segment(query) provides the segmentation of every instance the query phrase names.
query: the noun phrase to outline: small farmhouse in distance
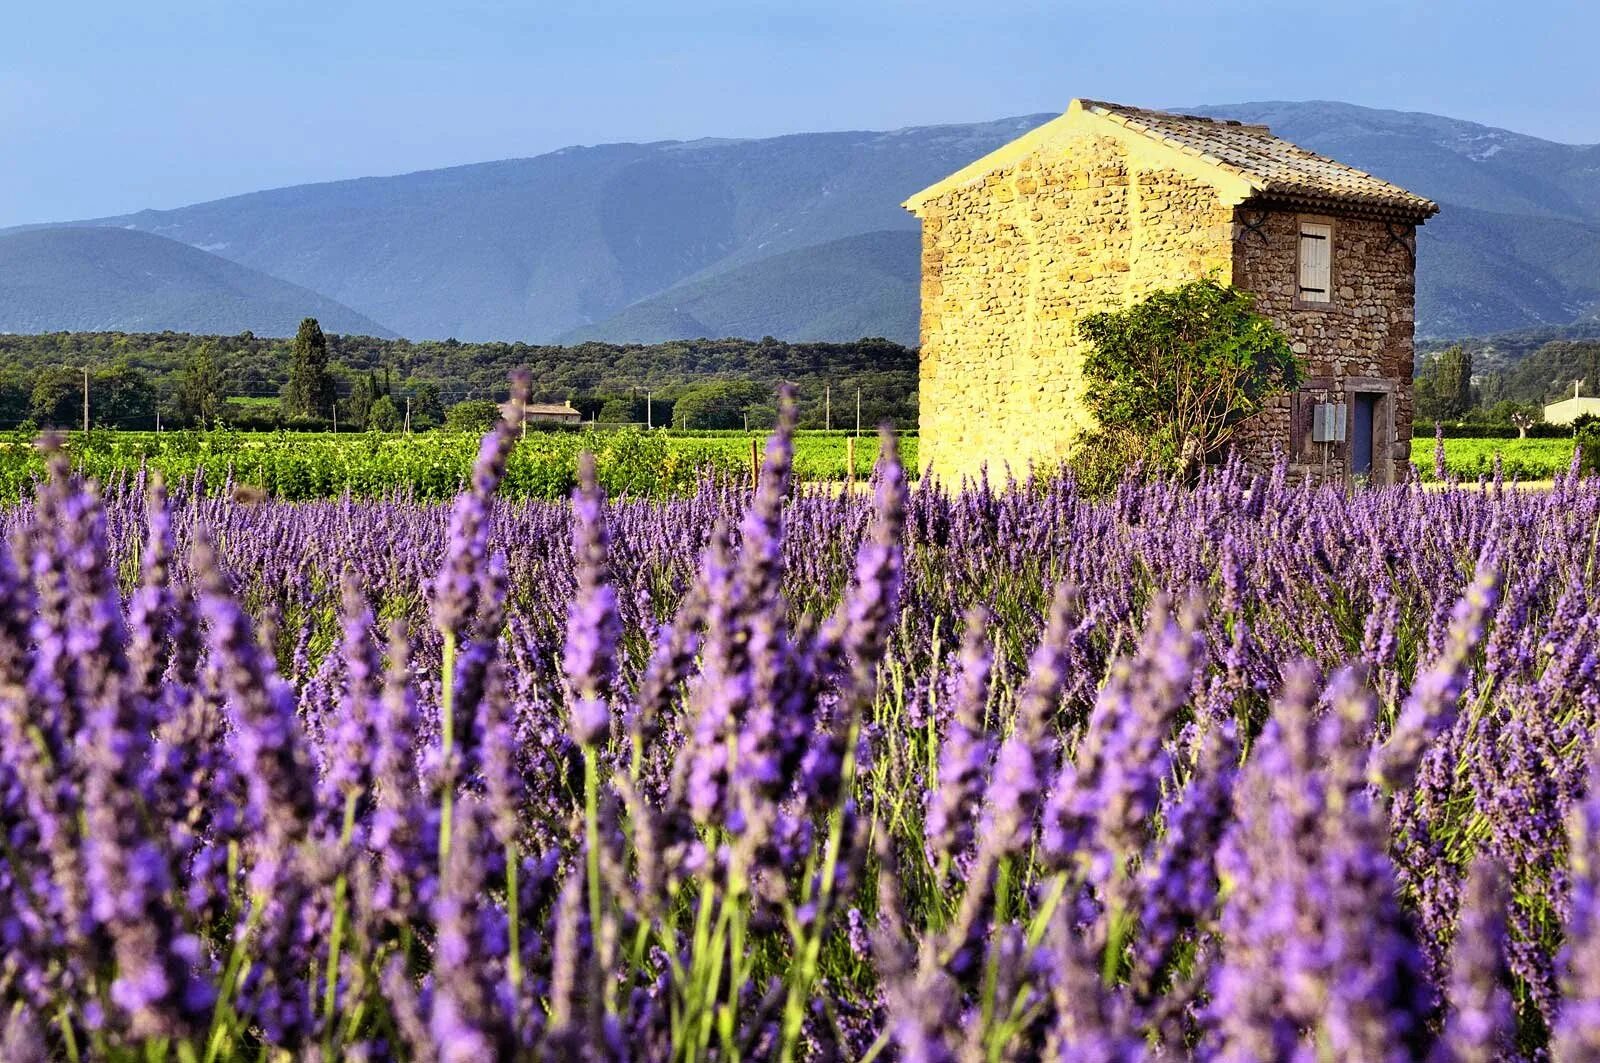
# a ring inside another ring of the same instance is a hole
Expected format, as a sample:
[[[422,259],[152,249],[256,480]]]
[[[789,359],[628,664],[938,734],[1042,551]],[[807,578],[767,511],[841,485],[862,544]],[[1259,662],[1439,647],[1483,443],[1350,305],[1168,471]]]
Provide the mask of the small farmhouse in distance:
[[[1587,415],[1600,417],[1600,397],[1578,395],[1579,383],[1575,382],[1572,396],[1543,406],[1542,415],[1546,423],[1560,425],[1570,425],[1581,416]]]
[[[582,412],[567,403],[530,403],[524,407],[524,423],[554,423],[577,424],[582,421]],[[510,403],[501,403],[502,416],[510,416]]]
[[[1065,113],[913,196],[903,204],[923,221],[919,454],[925,465],[944,480],[1060,462],[1093,425],[1085,400],[1077,322],[1087,314],[1124,307],[1158,290],[1209,277],[1255,293],[1258,308],[1286,332],[1307,373],[1302,388],[1241,426],[1234,444],[1249,461],[1262,466],[1282,452],[1298,474],[1317,479],[1360,476],[1391,483],[1405,476],[1411,436],[1416,227],[1438,210],[1430,200],[1273,136],[1266,127],[1079,99]]]
[[[532,403],[525,408],[526,419],[531,422],[562,423],[576,424],[582,421],[582,413],[567,403],[554,404]]]

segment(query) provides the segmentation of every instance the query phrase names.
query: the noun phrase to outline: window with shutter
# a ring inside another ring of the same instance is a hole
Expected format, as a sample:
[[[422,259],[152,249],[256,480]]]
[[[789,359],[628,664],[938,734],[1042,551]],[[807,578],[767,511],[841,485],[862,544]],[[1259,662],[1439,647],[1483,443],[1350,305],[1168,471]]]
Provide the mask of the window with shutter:
[[[1324,223],[1302,222],[1300,226],[1299,261],[1299,299],[1308,302],[1329,302],[1331,298],[1331,256],[1332,226]]]

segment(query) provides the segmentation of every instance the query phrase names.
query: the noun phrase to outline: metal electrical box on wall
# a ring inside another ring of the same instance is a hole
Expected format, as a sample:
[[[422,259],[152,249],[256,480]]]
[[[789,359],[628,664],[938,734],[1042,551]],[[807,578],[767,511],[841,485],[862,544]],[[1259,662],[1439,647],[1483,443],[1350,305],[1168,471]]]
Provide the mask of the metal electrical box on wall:
[[[1343,403],[1320,403],[1313,408],[1312,431],[1312,441],[1318,443],[1333,443],[1342,442],[1346,439],[1347,405]]]

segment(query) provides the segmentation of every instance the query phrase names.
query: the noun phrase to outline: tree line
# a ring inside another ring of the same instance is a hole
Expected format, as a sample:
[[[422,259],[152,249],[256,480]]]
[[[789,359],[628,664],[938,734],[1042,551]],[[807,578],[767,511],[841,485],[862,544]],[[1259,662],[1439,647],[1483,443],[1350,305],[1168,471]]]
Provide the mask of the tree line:
[[[885,421],[906,429],[916,425],[916,351],[877,337],[846,343],[791,343],[775,340],[710,339],[627,345],[588,343],[574,346],[394,340],[327,334],[309,317],[292,338],[193,335],[181,333],[57,333],[0,337],[0,428],[67,428],[80,426],[86,371],[92,425],[125,429],[227,425],[244,429],[390,429],[409,423],[415,429],[475,423],[502,398],[511,370],[525,367],[532,375],[535,401],[571,403],[586,420],[646,422],[700,429],[760,427],[773,423],[775,387],[786,380],[799,389],[802,427],[853,427],[859,395],[861,421],[867,428]]]
[[[1575,394],[1600,397],[1600,340],[1548,340],[1522,350],[1498,348],[1490,341],[1456,343],[1420,353],[1414,379],[1415,412],[1418,423],[1441,422],[1489,431],[1508,428],[1524,435],[1542,420],[1543,405]]]

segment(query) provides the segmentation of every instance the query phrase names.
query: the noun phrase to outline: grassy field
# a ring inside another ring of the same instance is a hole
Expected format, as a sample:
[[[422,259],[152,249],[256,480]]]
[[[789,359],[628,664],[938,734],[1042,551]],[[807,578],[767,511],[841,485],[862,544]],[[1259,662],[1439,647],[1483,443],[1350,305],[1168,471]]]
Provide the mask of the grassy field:
[[[361,433],[119,432],[97,431],[67,436],[66,445],[76,467],[105,483],[143,467],[175,482],[198,475],[215,488],[228,482],[258,487],[274,497],[293,500],[333,497],[345,492],[366,497],[402,492],[424,501],[451,498],[466,479],[478,449],[477,435],[439,432],[416,435]],[[748,477],[754,448],[759,451],[765,435],[744,432],[687,434],[629,428],[597,431],[533,431],[517,443],[507,467],[502,493],[515,498],[563,498],[575,486],[578,453],[593,451],[602,484],[614,495],[660,497],[690,490],[703,474]],[[850,441],[844,433],[802,432],[795,439],[795,473],[804,482],[846,480]],[[0,443],[0,497],[11,498],[31,491],[46,461],[29,436]],[[878,454],[875,435],[855,440],[855,476],[868,477]],[[916,468],[915,436],[899,441],[908,468]]]
[[[1495,455],[1501,456],[1503,476],[1523,480],[1549,480],[1569,466],[1573,451],[1573,441],[1569,439],[1531,439],[1446,439],[1445,444],[1447,470],[1458,479],[1469,480],[1492,475]],[[1424,480],[1434,480],[1434,439],[1413,439],[1411,460]]]
[[[344,492],[367,497],[403,491],[423,500],[452,497],[466,477],[477,449],[476,435],[438,432],[410,436],[362,433],[120,432],[98,431],[66,437],[69,450],[78,468],[106,482],[143,466],[174,481],[200,474],[211,485],[249,484],[288,500],[336,496]],[[761,448],[765,433],[651,431],[627,429],[529,432],[513,452],[502,491],[513,498],[563,498],[575,484],[577,455],[585,449],[595,452],[602,482],[612,494],[659,497],[689,490],[703,473],[747,477],[754,447]],[[1469,481],[1492,474],[1496,452],[1501,455],[1504,476],[1524,481],[1549,480],[1570,464],[1573,441],[1564,439],[1447,439],[1446,464],[1454,478]],[[798,432],[795,442],[795,475],[805,482],[837,482],[846,479],[849,438],[844,432]],[[30,491],[45,462],[30,438],[0,441],[0,498]],[[877,438],[868,435],[855,441],[855,474],[860,480],[869,476],[877,456]],[[1412,459],[1423,481],[1434,479],[1433,440],[1420,439],[1413,442]],[[918,467],[917,437],[907,434],[899,439],[903,463],[913,474]]]

